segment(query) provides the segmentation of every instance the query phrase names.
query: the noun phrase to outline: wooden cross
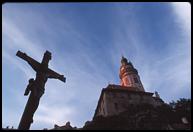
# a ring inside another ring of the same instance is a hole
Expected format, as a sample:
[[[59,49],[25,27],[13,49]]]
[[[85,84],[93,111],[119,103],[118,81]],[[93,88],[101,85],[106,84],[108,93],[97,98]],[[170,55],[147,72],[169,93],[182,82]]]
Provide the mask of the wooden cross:
[[[66,78],[62,75],[61,75],[54,71],[48,68],[48,64],[51,59],[51,52],[47,51],[44,54],[44,56],[41,63],[40,63],[27,55],[28,54],[23,53],[20,51],[18,51],[16,55],[24,60],[28,62],[28,63],[36,72],[36,76],[35,81],[32,77],[29,81],[29,83],[25,91],[24,95],[27,96],[29,93],[30,91],[30,95],[21,119],[19,124],[18,129],[21,129],[26,130],[30,128],[31,123],[33,123],[33,116],[38,107],[41,96],[44,94],[45,88],[45,84],[48,78],[51,78],[58,79],[64,82],[66,81]]]

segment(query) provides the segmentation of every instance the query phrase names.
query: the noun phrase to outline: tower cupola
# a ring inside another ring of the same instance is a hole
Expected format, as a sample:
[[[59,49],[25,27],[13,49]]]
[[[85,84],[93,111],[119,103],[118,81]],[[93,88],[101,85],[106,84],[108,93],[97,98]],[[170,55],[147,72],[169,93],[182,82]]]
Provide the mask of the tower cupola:
[[[135,91],[145,91],[142,84],[139,76],[138,73],[137,69],[135,69],[133,65],[130,61],[128,63],[128,60],[123,56],[122,55],[121,62],[120,71],[119,76],[121,80],[121,86],[124,86],[128,88],[129,90],[129,86],[130,87],[134,88],[133,87],[137,90]]]

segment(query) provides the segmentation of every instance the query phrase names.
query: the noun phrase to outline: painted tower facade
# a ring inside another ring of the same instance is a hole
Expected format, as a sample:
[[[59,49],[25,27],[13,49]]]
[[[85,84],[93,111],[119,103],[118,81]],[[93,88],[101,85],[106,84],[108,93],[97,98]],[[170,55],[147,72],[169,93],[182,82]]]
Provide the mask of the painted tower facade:
[[[130,61],[128,62],[126,58],[122,56],[120,69],[119,76],[121,80],[121,86],[125,86],[123,87],[129,89],[132,87],[133,89],[133,86],[136,90],[137,91],[141,91],[145,92],[144,88],[141,82],[140,78],[138,74],[138,71],[135,69]]]

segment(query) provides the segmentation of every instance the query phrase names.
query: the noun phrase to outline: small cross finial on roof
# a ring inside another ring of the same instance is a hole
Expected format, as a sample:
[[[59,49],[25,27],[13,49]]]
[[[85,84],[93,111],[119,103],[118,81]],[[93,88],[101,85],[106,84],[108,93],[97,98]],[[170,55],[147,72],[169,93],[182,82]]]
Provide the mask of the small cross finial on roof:
[[[122,52],[121,57],[122,59],[125,58]]]

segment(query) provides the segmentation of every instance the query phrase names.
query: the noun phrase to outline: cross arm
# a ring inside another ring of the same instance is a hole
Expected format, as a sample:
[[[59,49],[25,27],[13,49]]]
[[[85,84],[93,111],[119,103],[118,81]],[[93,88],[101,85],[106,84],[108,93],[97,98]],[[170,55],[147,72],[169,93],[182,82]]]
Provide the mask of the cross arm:
[[[16,56],[17,56],[28,62],[29,66],[30,65],[36,72],[40,66],[40,63],[27,55],[27,54],[20,51],[19,50],[16,54]]]
[[[66,82],[66,77],[65,79],[64,75],[60,75],[60,74],[50,69],[49,68],[47,72],[48,78],[53,78],[58,79],[64,82]]]

